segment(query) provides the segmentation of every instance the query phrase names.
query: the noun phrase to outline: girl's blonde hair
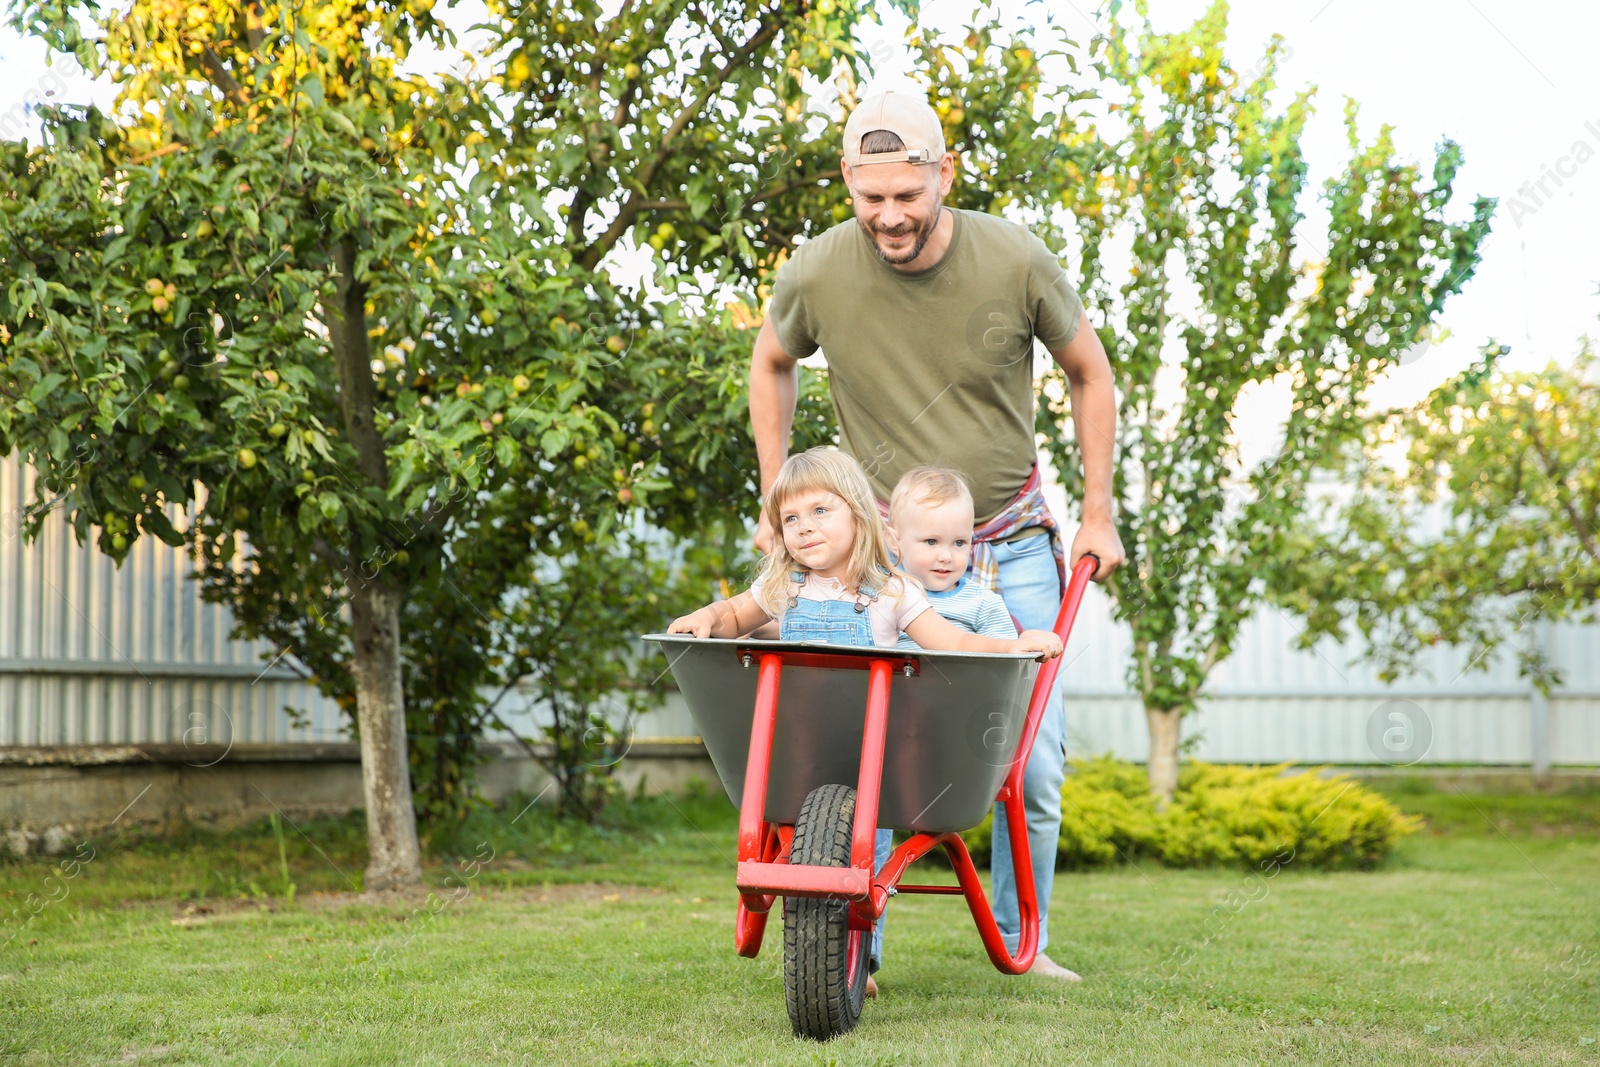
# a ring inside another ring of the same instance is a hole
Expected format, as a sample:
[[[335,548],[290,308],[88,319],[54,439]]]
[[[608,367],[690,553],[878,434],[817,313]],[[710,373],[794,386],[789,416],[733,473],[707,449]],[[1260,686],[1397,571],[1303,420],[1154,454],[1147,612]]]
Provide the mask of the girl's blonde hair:
[[[773,547],[761,566],[761,603],[769,615],[777,618],[791,595],[796,573],[804,575],[808,570],[791,555],[783,538],[782,509],[784,503],[803,493],[825,491],[845,500],[854,517],[856,528],[854,546],[846,570],[846,587],[870,598],[885,591],[892,578],[906,579],[892,564],[887,547],[884,526],[869,480],[855,459],[833,447],[821,446],[788,457],[766,497],[765,513],[774,535]]]

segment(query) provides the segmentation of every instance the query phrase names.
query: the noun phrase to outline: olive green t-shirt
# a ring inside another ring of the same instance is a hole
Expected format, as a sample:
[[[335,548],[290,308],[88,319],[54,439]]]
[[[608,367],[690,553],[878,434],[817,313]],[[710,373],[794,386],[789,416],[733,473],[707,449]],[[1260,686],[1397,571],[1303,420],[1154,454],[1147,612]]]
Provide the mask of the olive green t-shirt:
[[[827,361],[841,448],[861,462],[880,498],[886,501],[903,472],[926,463],[962,470],[971,482],[979,525],[1001,511],[1024,485],[1035,462],[1033,338],[1053,352],[1075,337],[1083,304],[1054,254],[1025,227],[982,213],[948,208],[955,216],[950,244],[940,262],[920,272],[903,272],[880,261],[869,237],[852,218],[801,246],[777,273],[768,312],[785,355],[799,360],[821,349]]]

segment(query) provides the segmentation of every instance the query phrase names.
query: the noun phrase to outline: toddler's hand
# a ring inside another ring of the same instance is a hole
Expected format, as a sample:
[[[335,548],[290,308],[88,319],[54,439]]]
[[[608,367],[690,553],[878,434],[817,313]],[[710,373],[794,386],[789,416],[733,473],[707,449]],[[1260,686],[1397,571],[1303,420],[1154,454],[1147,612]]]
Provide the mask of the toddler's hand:
[[[1026,630],[1020,634],[1016,642],[1017,652],[1029,652],[1042,653],[1046,659],[1052,659],[1062,655],[1063,647],[1059,638],[1053,631],[1037,630]]]
[[[696,638],[705,638],[710,636],[710,632],[715,621],[713,616],[705,609],[701,609],[677,619],[668,627],[667,633],[672,634],[688,634]]]

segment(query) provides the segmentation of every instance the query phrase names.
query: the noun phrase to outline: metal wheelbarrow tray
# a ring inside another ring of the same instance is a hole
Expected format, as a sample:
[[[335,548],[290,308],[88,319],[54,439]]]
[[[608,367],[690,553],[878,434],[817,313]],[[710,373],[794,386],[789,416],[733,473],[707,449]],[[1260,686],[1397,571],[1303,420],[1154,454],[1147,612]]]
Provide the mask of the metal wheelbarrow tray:
[[[680,635],[649,637],[661,645],[728,796],[737,805],[742,803],[763,654],[778,653],[782,666],[764,818],[771,823],[794,825],[807,793],[821,784],[858,782],[871,660],[886,659],[891,663],[888,722],[877,825],[899,830],[931,832],[964,831],[983,821],[1016,754],[1026,716],[1028,698],[1040,664],[1034,656],[847,647],[815,643],[697,639]]]
[[[740,956],[758,955],[768,914],[777,897],[784,899],[785,983],[790,1019],[797,1035],[823,1040],[854,1028],[862,1009],[871,928],[893,894],[920,893],[964,896],[992,963],[1004,973],[1025,973],[1036,955],[1039,924],[1022,791],[1023,773],[1061,658],[1041,664],[1032,656],[848,647],[813,643],[706,639],[656,633],[645,638],[661,645],[727,793],[740,809],[735,942]],[[1005,804],[1022,930],[1017,954],[1008,953],[960,832],[979,824],[993,802]],[[899,882],[909,865],[936,848],[945,849],[959,885],[912,885]],[[1075,567],[1054,628],[1064,646],[1097,560],[1088,555]],[[874,832],[879,826],[912,832],[874,872]]]

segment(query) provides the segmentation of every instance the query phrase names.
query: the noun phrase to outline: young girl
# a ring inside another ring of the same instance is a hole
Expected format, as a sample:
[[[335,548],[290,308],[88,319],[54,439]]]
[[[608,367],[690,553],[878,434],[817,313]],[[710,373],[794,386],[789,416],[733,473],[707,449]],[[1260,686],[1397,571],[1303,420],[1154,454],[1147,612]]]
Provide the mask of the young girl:
[[[902,631],[924,649],[1008,653],[1041,653],[1050,659],[1062,653],[1061,641],[1052,631],[1028,630],[1012,641],[965,632],[934,611],[919,584],[894,567],[888,553],[883,523],[866,476],[854,459],[832,447],[818,447],[788,458],[767,496],[768,519],[781,536],[749,590],[675,620],[667,632],[729,639],[742,636],[774,619],[779,621],[782,641],[816,641],[857,646],[895,646]]]

